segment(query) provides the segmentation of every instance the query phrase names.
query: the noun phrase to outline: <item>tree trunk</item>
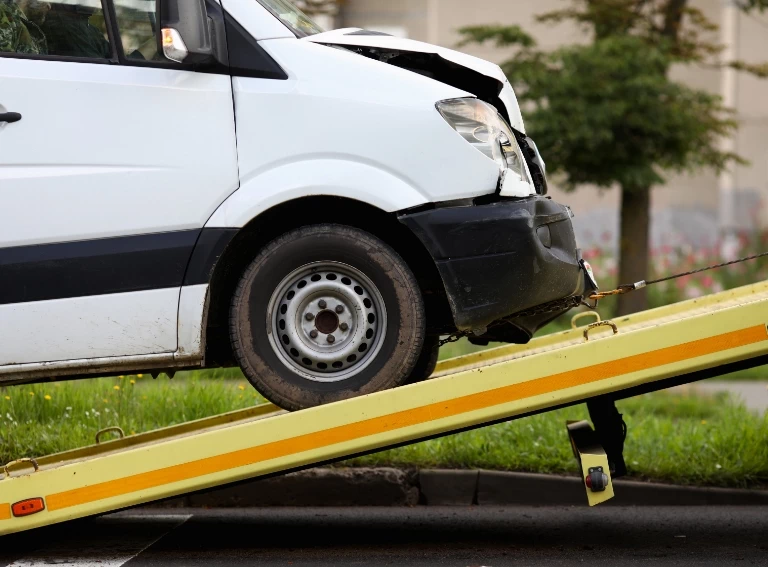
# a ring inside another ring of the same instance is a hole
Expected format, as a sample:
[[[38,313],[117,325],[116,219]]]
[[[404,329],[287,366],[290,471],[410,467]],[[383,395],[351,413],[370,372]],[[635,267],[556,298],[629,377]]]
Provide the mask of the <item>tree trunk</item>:
[[[631,284],[649,278],[650,201],[651,187],[636,188],[622,187],[621,202],[620,250],[618,278],[618,284]],[[662,11],[664,15],[661,34],[675,44],[679,44],[680,26],[689,0],[667,0]],[[648,306],[647,288],[638,290],[619,296],[616,315],[620,316],[645,310]]]
[[[651,193],[650,188],[633,188],[621,187],[621,203],[620,248],[618,280],[618,284],[631,284],[649,278],[650,197]],[[617,315],[625,315],[647,309],[647,297],[646,288],[618,296]]]

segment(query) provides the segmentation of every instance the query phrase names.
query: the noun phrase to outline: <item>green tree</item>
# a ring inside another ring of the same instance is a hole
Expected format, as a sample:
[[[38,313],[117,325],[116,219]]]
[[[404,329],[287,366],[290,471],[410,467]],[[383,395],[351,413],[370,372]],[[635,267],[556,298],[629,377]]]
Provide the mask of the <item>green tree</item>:
[[[590,42],[546,52],[538,49],[534,39],[518,26],[481,26],[462,28],[463,44],[471,42],[494,42],[497,46],[514,49],[512,57],[502,65],[526,110],[527,129],[544,153],[549,172],[557,173],[563,186],[571,190],[584,183],[621,190],[619,283],[632,283],[646,278],[649,272],[649,237],[651,188],[665,184],[665,175],[671,172],[692,172],[707,167],[719,172],[732,162],[744,162],[739,156],[721,150],[720,139],[732,135],[738,124],[719,97],[669,79],[671,65],[729,66],[764,77],[768,76],[768,66],[720,60],[721,47],[717,41],[717,26],[687,0],[570,0],[563,9],[537,16],[538,21],[553,24],[572,21],[585,30]],[[646,309],[647,300],[644,290],[619,297],[618,315]],[[766,8],[768,0],[750,0],[739,5],[743,10]]]

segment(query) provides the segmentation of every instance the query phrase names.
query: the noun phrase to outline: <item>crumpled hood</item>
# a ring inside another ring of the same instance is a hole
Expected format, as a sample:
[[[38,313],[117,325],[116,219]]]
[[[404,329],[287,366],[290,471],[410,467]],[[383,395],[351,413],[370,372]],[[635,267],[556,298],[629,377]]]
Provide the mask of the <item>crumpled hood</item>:
[[[358,28],[344,28],[307,37],[303,40],[322,44],[344,47],[365,56],[404,68],[471,93],[481,99],[494,105],[502,114],[506,114],[511,126],[520,131],[525,132],[519,105],[511,85],[499,66],[488,61],[453,50],[414,40],[401,38]]]

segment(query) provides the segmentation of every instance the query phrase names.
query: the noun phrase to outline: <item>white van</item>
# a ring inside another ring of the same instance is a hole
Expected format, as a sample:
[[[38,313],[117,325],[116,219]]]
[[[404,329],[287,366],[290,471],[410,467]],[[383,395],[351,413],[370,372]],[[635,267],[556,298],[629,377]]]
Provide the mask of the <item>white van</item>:
[[[0,385],[76,377],[239,365],[260,393],[284,408],[297,409],[425,379],[434,367],[440,335],[468,335],[473,342],[526,342],[537,328],[579,302],[594,286],[575,243],[570,210],[548,198],[544,162],[525,130],[513,89],[498,66],[451,50],[359,29],[323,32],[286,0],[0,0]]]

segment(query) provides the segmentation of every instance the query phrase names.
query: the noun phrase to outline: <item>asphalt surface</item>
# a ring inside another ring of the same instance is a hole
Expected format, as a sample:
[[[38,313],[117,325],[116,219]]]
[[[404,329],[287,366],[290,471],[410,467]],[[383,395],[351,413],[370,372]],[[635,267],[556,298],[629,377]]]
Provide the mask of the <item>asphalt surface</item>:
[[[768,507],[671,507],[661,508],[513,507],[474,507],[358,508],[270,508],[231,510],[136,510],[0,538],[0,566],[29,567],[54,564],[73,567],[216,566],[304,566],[391,565],[499,567],[509,565],[617,565],[645,564],[685,566],[722,565],[768,565]]]

